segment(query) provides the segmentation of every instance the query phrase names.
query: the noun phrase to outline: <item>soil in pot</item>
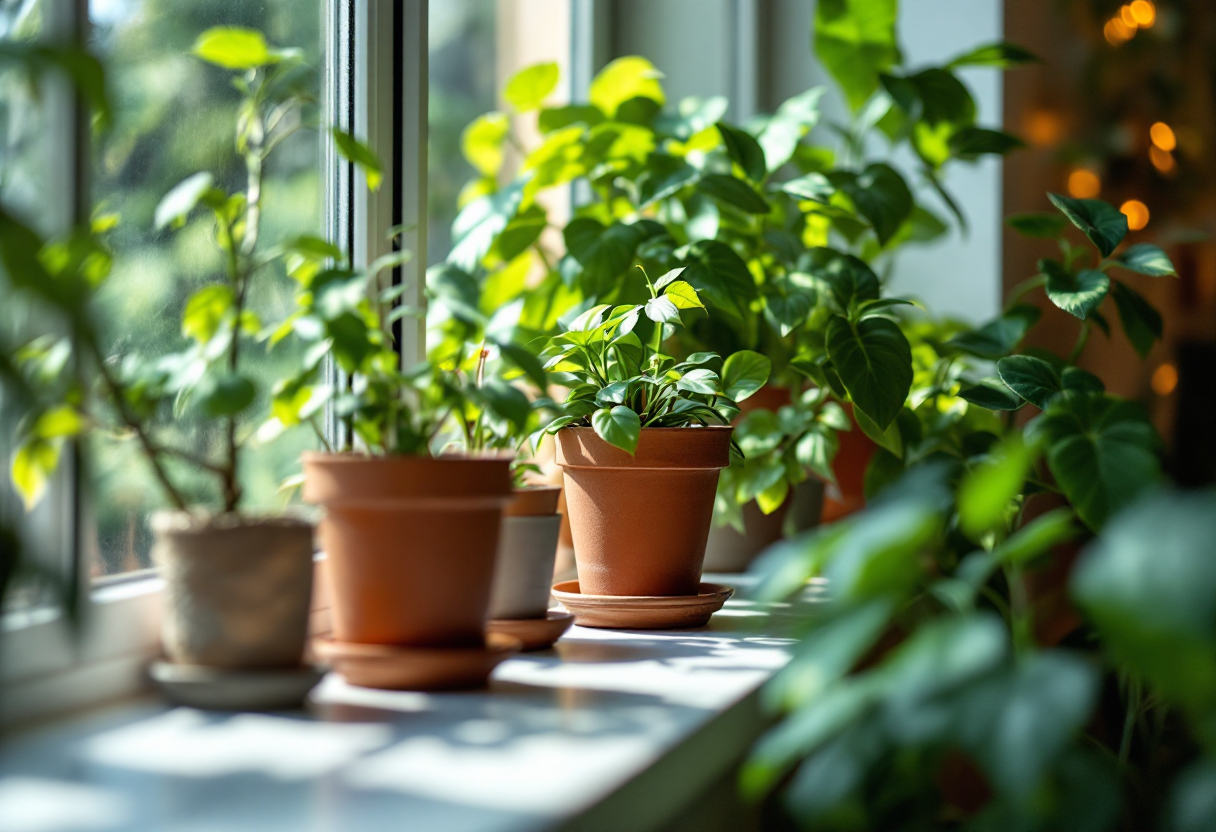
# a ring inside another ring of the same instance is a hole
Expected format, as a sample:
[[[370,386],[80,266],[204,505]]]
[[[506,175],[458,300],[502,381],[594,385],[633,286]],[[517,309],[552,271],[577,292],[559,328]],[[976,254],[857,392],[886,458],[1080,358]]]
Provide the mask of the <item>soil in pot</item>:
[[[561,522],[557,509],[561,488],[557,486],[540,486],[515,490],[513,499],[505,508],[491,595],[489,618],[493,620],[512,619],[542,619],[547,613]]]
[[[308,632],[313,580],[313,525],[303,520],[285,517],[257,519],[232,515],[198,516],[180,512],[159,512],[150,520],[155,537],[153,559],[165,581],[166,607],[162,629],[165,654],[173,663],[231,670],[294,668],[301,666]]]
[[[672,596],[697,594],[719,472],[729,464],[730,426],[678,428],[643,428],[634,456],[601,440],[592,428],[565,428],[557,433],[557,462],[564,469],[565,487],[581,591],[591,595]]]
[[[512,499],[508,456],[464,457],[393,457],[308,453],[304,454],[304,501],[323,505],[327,513],[319,528],[320,544],[326,552],[332,588],[332,635],[337,642],[425,647],[482,647],[485,642],[484,631],[503,507]]]

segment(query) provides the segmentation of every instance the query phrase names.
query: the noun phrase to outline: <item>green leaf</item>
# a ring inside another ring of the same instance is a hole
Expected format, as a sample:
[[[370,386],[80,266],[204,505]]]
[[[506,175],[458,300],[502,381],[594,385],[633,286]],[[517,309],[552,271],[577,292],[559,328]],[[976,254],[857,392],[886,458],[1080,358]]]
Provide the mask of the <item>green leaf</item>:
[[[479,116],[466,127],[461,136],[461,149],[466,160],[483,176],[492,177],[496,176],[501,168],[504,157],[503,145],[510,129],[510,120],[504,113],[490,112]]]
[[[1144,243],[1129,246],[1116,258],[1116,262],[1122,267],[1137,273],[1155,277],[1160,276],[1176,275],[1176,271],[1168,256],[1162,249],[1155,245]]]
[[[604,408],[596,411],[592,416],[592,425],[597,435],[610,444],[623,450],[632,455],[636,450],[641,428],[639,416],[629,408],[619,405],[610,409]]]
[[[697,183],[696,188],[706,195],[731,205],[747,213],[762,215],[770,213],[772,209],[768,202],[747,183],[731,175],[723,174],[709,174],[701,178]]]
[[[755,280],[744,261],[728,244],[715,240],[703,240],[692,244],[685,261],[687,267],[682,275],[683,279],[696,289],[709,306],[736,320],[741,320],[749,303],[757,297]]]
[[[1016,348],[1031,326],[1037,322],[1041,314],[1039,308],[1029,305],[1018,305],[1009,310],[1000,317],[983,325],[978,329],[957,334],[948,340],[947,344],[975,356],[990,360],[996,360],[1007,355]]]
[[[599,108],[591,105],[568,105],[560,107],[541,109],[538,118],[538,126],[541,132],[547,134],[574,125],[579,124],[589,127],[593,127],[605,121],[605,115]]]
[[[811,260],[809,268],[812,274],[828,283],[837,304],[842,310],[848,310],[852,305],[865,301],[878,299],[881,291],[881,284],[874,272],[864,261],[852,255],[842,253],[830,248],[821,247],[810,249]]]
[[[1113,296],[1124,332],[1141,358],[1146,357],[1156,341],[1163,337],[1163,321],[1161,315],[1143,296],[1120,281],[1115,281],[1113,285]]]
[[[795,447],[796,460],[825,481],[835,483],[836,479],[832,464],[839,446],[839,441],[835,430],[825,426],[817,424],[800,438]]]
[[[650,320],[661,323],[681,324],[679,311],[672,299],[664,295],[648,300],[645,306],[645,314]]]
[[[1107,520],[1161,480],[1159,458],[1160,438],[1140,407],[1134,403],[1111,398],[1102,394],[1070,394],[1055,398],[1046,411],[1028,426],[1032,441],[1041,438],[1046,441],[1046,456],[1052,474],[1083,521],[1093,530],[1100,530]]]
[[[752,350],[741,350],[729,356],[724,362],[722,374],[722,388],[726,397],[736,402],[744,401],[767,383],[771,370],[771,360]]]
[[[452,226],[453,247],[447,261],[467,272],[476,271],[481,262],[490,251],[498,237],[516,215],[523,200],[523,184],[515,182],[499,191],[477,199],[467,205],[457,216]]]
[[[757,137],[757,142],[763,150],[765,165],[769,174],[774,172],[790,161],[799,146],[800,141],[819,121],[819,101],[826,89],[821,85],[794,96],[782,103],[775,114],[767,120]]]
[[[543,391],[547,388],[548,380],[541,363],[532,352],[516,344],[495,342],[503,357],[522,371],[525,375],[539,390]]]
[[[1040,260],[1040,270],[1048,276],[1045,288],[1048,298],[1059,308],[1080,319],[1084,320],[1101,305],[1110,289],[1110,280],[1103,272],[1091,269],[1084,270],[1074,275],[1067,271],[1061,264],[1053,260]]]
[[[247,408],[253,401],[256,395],[256,387],[250,379],[237,374],[228,374],[222,375],[208,374],[200,383],[194,393],[197,406],[206,417],[217,418],[236,415]]]
[[[898,421],[892,421],[885,429],[881,428],[859,408],[854,411],[854,419],[862,432],[880,447],[888,451],[897,459],[902,459],[904,454],[904,447],[903,438],[899,428]]]
[[[813,47],[818,58],[839,84],[851,109],[858,111],[879,87],[879,73],[902,62],[902,57],[896,41],[897,0],[823,0],[817,3],[813,33]]]
[[[555,89],[558,83],[560,74],[557,62],[537,63],[521,70],[509,80],[503,92],[504,99],[519,112],[526,112],[540,108],[544,101]]]
[[[829,357],[854,403],[872,419],[880,429],[885,431],[903,407],[912,383],[913,375],[910,345],[897,324],[885,318],[872,318],[855,323],[840,315],[834,315],[829,321],[826,334],[826,343]]]
[[[1067,225],[1067,219],[1056,214],[1044,213],[1025,213],[1008,216],[1005,221],[1007,225],[1024,236],[1035,238],[1050,239],[1055,239],[1062,236]]]
[[[201,344],[205,344],[213,338],[232,309],[235,299],[231,288],[225,284],[214,284],[202,288],[193,294],[187,302],[182,318],[182,332],[186,337],[194,339]]]
[[[154,226],[158,231],[171,224],[180,225],[194,209],[212,190],[213,178],[209,172],[200,172],[190,176],[171,189],[161,200],[155,209],[154,218]]]
[[[489,379],[484,385],[477,389],[484,404],[497,416],[513,425],[521,433],[526,430],[531,407],[527,396],[516,387],[500,379]]]
[[[351,135],[336,127],[331,129],[331,135],[339,155],[356,166],[363,171],[368,187],[371,191],[377,191],[383,180],[383,169],[377,156],[368,145]]]
[[[1008,388],[1000,379],[984,379],[979,384],[966,386],[960,389],[958,396],[968,402],[990,410],[1003,411],[1014,411],[1020,409],[1024,404],[1024,400]]]
[[[617,116],[621,105],[636,98],[650,99],[661,108],[666,102],[660,81],[663,76],[650,61],[638,56],[626,56],[612,61],[600,71],[592,81],[589,92],[590,102],[611,118]]]
[[[1019,529],[993,550],[994,561],[999,564],[1024,564],[1043,554],[1056,545],[1069,541],[1077,536],[1077,529],[1073,521],[1075,516],[1069,508],[1060,508],[1039,516]]]
[[[696,291],[690,284],[682,280],[676,280],[666,287],[664,294],[678,309],[705,308]]]
[[[975,540],[987,532],[1000,529],[1008,519],[1008,512],[1011,502],[1022,493],[1024,484],[1036,456],[1034,450],[1023,442],[1019,434],[1013,434],[1010,438],[997,445],[983,463],[969,471],[960,484],[957,498],[960,525],[965,534]]]
[[[1005,385],[1027,401],[1042,409],[1046,409],[1053,398],[1063,390],[1062,380],[1056,369],[1042,359],[1026,355],[1015,355],[1002,358],[997,362],[997,371]]]
[[[282,57],[270,49],[262,33],[253,29],[237,27],[214,27],[204,31],[198,38],[192,48],[193,54],[205,61],[224,68],[234,70],[248,70],[278,62]]]
[[[716,125],[730,157],[753,183],[760,183],[764,178],[767,171],[764,152],[756,139],[742,130],[719,121]]]
[[[947,66],[951,68],[970,66],[979,66],[1005,69],[1030,63],[1042,62],[1034,54],[1022,47],[1008,42],[996,42],[978,47],[950,61]]]
[[[847,171],[836,171],[827,176],[832,184],[851,198],[859,213],[872,225],[881,245],[885,245],[899,230],[911,213],[914,204],[911,192],[902,176],[890,166],[883,163],[873,163],[859,174]]]
[[[1075,199],[1049,192],[1048,198],[1075,226],[1081,230],[1100,251],[1104,257],[1108,257],[1124,238],[1129,230],[1127,218],[1124,214],[1112,206],[1100,200],[1088,199]]]
[[[781,190],[795,197],[824,204],[828,204],[836,189],[824,174],[814,172],[781,184]]]
[[[563,232],[568,253],[584,267],[580,279],[581,284],[588,295],[597,296],[607,293],[614,285],[617,278],[632,265],[637,247],[643,237],[641,229],[635,225],[628,225],[618,222],[606,227],[596,220],[588,217],[580,217],[570,221]]]
[[[706,395],[712,395],[720,392],[719,378],[717,373],[707,369],[692,369],[685,373],[677,382],[677,388],[688,392]]]
[[[971,160],[985,154],[1006,155],[1016,149],[1025,147],[1025,143],[1019,137],[1003,131],[972,127],[965,127],[954,133],[948,141],[951,152],[960,159]]]
[[[45,493],[50,478],[58,467],[63,443],[59,441],[49,441],[40,437],[32,436],[18,446],[13,454],[10,472],[11,479],[16,490],[21,496],[27,510],[32,509]]]

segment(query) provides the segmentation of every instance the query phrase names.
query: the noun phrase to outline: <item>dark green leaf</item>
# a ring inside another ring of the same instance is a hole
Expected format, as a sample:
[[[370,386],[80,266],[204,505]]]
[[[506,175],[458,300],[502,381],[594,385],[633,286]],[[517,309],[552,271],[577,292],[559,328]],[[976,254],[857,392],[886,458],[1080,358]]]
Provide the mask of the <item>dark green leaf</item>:
[[[1040,269],[1047,277],[1045,289],[1048,298],[1059,308],[1084,321],[1102,303],[1110,289],[1110,280],[1103,272],[1091,269],[1084,270],[1074,275],[1067,271],[1057,260],[1040,260],[1039,265]]]
[[[905,403],[912,381],[911,347],[897,324],[884,318],[873,318],[853,323],[843,316],[834,315],[827,326],[826,343],[829,357],[854,403],[884,431],[895,418]]]
[[[757,297],[755,280],[742,258],[727,244],[716,240],[706,240],[693,243],[685,261],[687,267],[681,277],[698,291],[708,305],[724,312],[730,317],[740,319],[751,300]]]
[[[1161,248],[1152,244],[1140,243],[1129,247],[1118,256],[1116,260],[1120,266],[1134,272],[1150,276],[1162,276],[1175,275],[1176,271],[1169,258]]]
[[[902,176],[894,169],[883,163],[873,163],[859,174],[847,171],[836,171],[828,176],[831,183],[850,197],[859,212],[873,227],[881,245],[885,245],[899,230],[910,214],[914,205],[912,194]]]
[[[604,408],[596,411],[592,416],[592,425],[596,433],[605,441],[623,450],[632,455],[636,450],[641,428],[640,420],[637,414],[629,408],[619,405],[610,409]]]
[[[568,252],[584,267],[580,279],[585,292],[592,297],[604,294],[614,285],[614,281],[632,265],[637,247],[644,235],[636,225],[628,225],[618,222],[608,227],[591,218],[582,217],[570,221],[563,232]]]
[[[512,424],[516,430],[522,432],[526,430],[531,407],[527,396],[515,386],[499,379],[489,379],[484,385],[477,389],[483,404],[498,417]]]
[[[828,283],[838,306],[843,310],[848,310],[853,304],[878,299],[881,289],[881,284],[871,268],[863,261],[853,255],[845,254],[829,248],[819,247],[810,250],[810,270],[812,274]]]
[[[738,165],[752,182],[759,183],[764,179],[767,170],[764,152],[754,137],[742,130],[719,121],[716,126],[732,161]]]
[[[1028,402],[1042,409],[1046,409],[1053,398],[1063,390],[1060,374],[1052,366],[1042,359],[1026,355],[1016,355],[1002,358],[997,362],[997,369],[1001,379],[1008,387]]]
[[[240,413],[252,403],[256,394],[256,389],[252,381],[241,375],[230,374],[226,375],[207,375],[195,390],[195,401],[204,415],[213,418],[231,416]]]
[[[541,109],[538,118],[538,125],[541,132],[547,134],[574,124],[581,124],[592,127],[605,121],[604,113],[597,107],[590,105],[568,105],[560,107]]]
[[[1100,251],[1104,257],[1109,256],[1124,238],[1129,230],[1126,215],[1101,200],[1069,198],[1058,194],[1049,193],[1048,198],[1076,227],[1080,229]]]
[[[1115,281],[1112,293],[1124,331],[1132,345],[1141,357],[1146,357],[1156,341],[1163,337],[1163,321],[1161,315],[1143,296],[1120,281]]]
[[[1053,239],[1061,237],[1067,225],[1067,219],[1056,214],[1044,213],[1024,213],[1010,216],[1006,218],[1006,224],[1022,235],[1034,238]]]
[[[1030,327],[1037,322],[1041,314],[1038,308],[1030,305],[1018,305],[1009,310],[999,318],[989,322],[978,329],[953,336],[947,343],[951,346],[981,358],[995,360],[1009,354],[1021,341]]]
[[[1024,404],[1023,400],[1006,386],[999,378],[986,379],[975,385],[964,386],[958,393],[959,397],[973,404],[990,410],[1003,411],[1012,411],[1020,409]]]
[[[771,212],[771,206],[750,185],[734,176],[723,174],[710,174],[701,178],[697,183],[697,189],[706,195],[731,205],[747,213],[763,215]]]
[[[999,68],[1003,69],[1030,63],[1041,62],[1036,56],[1024,48],[1015,44],[1007,42],[998,42],[978,47],[950,61],[948,67],[978,66]]]
[[[1069,366],[1064,368],[1061,375],[1062,389],[1066,391],[1085,393],[1100,393],[1105,392],[1105,386],[1100,378],[1089,372],[1074,366]]]
[[[1003,131],[972,127],[966,127],[952,134],[948,143],[953,154],[959,158],[969,160],[985,154],[1005,155],[1026,145],[1018,136]]]

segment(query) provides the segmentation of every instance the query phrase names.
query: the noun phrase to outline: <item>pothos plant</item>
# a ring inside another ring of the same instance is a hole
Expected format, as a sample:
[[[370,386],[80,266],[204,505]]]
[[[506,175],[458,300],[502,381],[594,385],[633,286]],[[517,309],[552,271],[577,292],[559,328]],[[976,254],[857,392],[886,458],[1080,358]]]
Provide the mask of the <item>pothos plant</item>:
[[[1074,365],[1077,357],[1016,350],[1038,313],[1016,302],[1040,285],[1053,303],[1092,315],[1102,297],[1079,300],[1117,266],[1160,276],[1174,271],[1163,251],[1145,243],[1118,250],[1128,227],[1108,204],[1052,197],[1053,204],[1098,248],[1099,261],[1088,266],[1054,215],[1015,218],[1012,224],[1060,237],[1065,259],[1015,293],[1004,316],[972,331],[930,322],[905,324],[914,345],[914,388],[868,478],[873,504],[862,514],[780,545],[764,556],[762,598],[785,598],[814,574],[828,578],[833,595],[812,620],[793,663],[765,693],[770,708],[788,716],[756,748],[743,776],[744,789],[756,798],[780,788],[783,805],[807,827],[910,829],[949,822],[966,829],[1107,829],[1144,827],[1163,809],[1163,785],[1181,763],[1212,747],[1202,719],[1210,718],[1210,696],[1190,697],[1150,654],[1170,603],[1194,604],[1176,580],[1166,592],[1146,588],[1150,568],[1117,537],[1125,529],[1153,527],[1149,508],[1126,521],[1114,518],[1160,483],[1159,438],[1139,406],[1105,394],[1101,380]],[[1162,540],[1183,568],[1194,570],[1195,530],[1180,528]],[[1211,780],[1187,784],[1190,818],[1211,818],[1197,797]],[[1096,534],[1103,538],[1075,575],[1067,579],[1079,544]],[[1042,410],[1022,426],[1006,415],[1024,407]],[[1210,761],[1192,768],[1192,779],[1210,775]],[[1123,319],[1134,343],[1135,319]],[[1130,578],[1133,560],[1146,570]],[[1070,601],[1091,617],[1087,625]]]
[[[822,406],[831,398],[852,402],[882,433],[908,393],[909,360],[898,329],[846,309],[852,300],[880,300],[883,284],[870,266],[889,268],[898,247],[944,234],[947,225],[915,200],[903,174],[887,162],[868,158],[881,134],[890,148],[912,146],[924,177],[953,211],[956,205],[940,181],[947,164],[1006,152],[1021,144],[1009,134],[977,127],[974,99],[954,71],[965,66],[1011,67],[1033,58],[1007,43],[985,46],[941,66],[903,75],[894,30],[894,1],[826,3],[817,12],[816,51],[839,83],[853,114],[848,125],[832,125],[844,139],[840,152],[811,143],[811,131],[819,122],[820,87],[792,97],[775,111],[739,125],[725,121],[726,98],[688,99],[666,114],[661,72],[636,55],[611,62],[592,82],[588,102],[555,107],[544,105],[559,79],[553,63],[526,68],[509,81],[503,94],[512,111],[488,113],[470,124],[463,137],[464,154],[480,175],[466,186],[443,279],[474,310],[476,285],[491,299],[480,311],[490,326],[508,329],[524,344],[597,305],[645,303],[648,289],[637,264],[656,274],[684,267],[686,281],[699,292],[711,314],[691,320],[668,350],[679,359],[701,352],[759,351],[773,362],[772,383],[799,392],[810,383],[832,392],[793,397],[777,444],[770,416],[759,415],[749,461],[722,478],[721,513],[738,519],[738,505],[762,495],[761,507],[773,511],[808,470],[830,477],[836,431],[850,424]],[[541,193],[581,182],[586,199],[564,225],[552,222]],[[511,123],[534,114],[543,141],[526,149],[513,179],[505,180],[507,147],[524,147]],[[552,246],[545,229],[560,228],[563,246]],[[849,279],[865,285],[858,292],[832,285]],[[753,432],[744,420],[739,434]]]
[[[244,365],[263,324],[250,304],[252,288],[275,264],[291,254],[315,249],[316,239],[307,237],[274,247],[261,245],[264,168],[272,152],[303,126],[310,103],[311,74],[296,50],[271,48],[259,31],[221,26],[201,33],[192,50],[197,58],[233,73],[233,84],[240,93],[234,144],[243,169],[243,187],[229,193],[210,172],[197,172],[173,188],[156,207],[154,222],[158,229],[181,228],[196,210],[209,213],[223,264],[223,276],[192,293],[182,312],[182,334],[190,342],[183,351],[163,356],[108,355],[92,317],[94,296],[109,273],[110,257],[96,234],[118,222],[116,217],[100,217],[91,229],[78,229],[67,241],[46,246],[36,255],[37,276],[74,323],[70,339],[43,339],[27,345],[18,356],[32,369],[71,356],[97,378],[95,384],[68,392],[57,405],[28,420],[18,439],[12,474],[19,491],[35,500],[58,461],[58,446],[88,429],[101,429],[136,442],[169,503],[178,510],[189,510],[191,501],[179,475],[183,472],[210,478],[217,488],[216,509],[236,513],[241,506],[240,463],[242,451],[252,431],[249,410],[258,398],[258,386]],[[186,411],[218,427],[218,440],[204,445],[170,441],[170,425]],[[369,182],[375,184],[369,151],[352,137],[334,132],[338,152],[369,168]]]
[[[767,382],[771,364],[767,358],[749,350],[733,353],[725,362],[713,352],[698,352],[679,362],[661,352],[666,328],[682,326],[681,311],[704,308],[695,289],[681,278],[684,269],[670,271],[652,282],[641,268],[651,297],[645,304],[596,305],[572,321],[565,332],[550,338],[541,353],[553,381],[570,389],[557,417],[544,428],[550,435],[568,427],[592,427],[601,439],[633,455],[643,428],[673,428],[713,424],[727,425],[738,412],[737,403],[755,393]],[[652,334],[644,341],[636,330],[643,319],[650,320]]]

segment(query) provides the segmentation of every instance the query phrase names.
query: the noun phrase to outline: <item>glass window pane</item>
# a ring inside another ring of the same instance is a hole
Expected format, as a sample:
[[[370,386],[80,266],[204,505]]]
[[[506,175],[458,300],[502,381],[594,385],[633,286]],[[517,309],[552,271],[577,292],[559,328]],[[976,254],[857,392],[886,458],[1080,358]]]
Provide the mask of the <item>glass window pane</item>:
[[[323,3],[319,0],[190,0],[93,0],[89,5],[94,50],[105,64],[114,108],[114,128],[96,144],[92,191],[97,210],[121,216],[109,241],[115,253],[114,269],[100,299],[112,355],[159,356],[186,347],[180,324],[183,306],[194,290],[221,277],[223,262],[213,242],[213,221],[200,215],[178,231],[154,231],[152,214],[164,193],[196,171],[209,171],[229,194],[243,188],[245,173],[234,149],[238,97],[230,72],[205,64],[189,53],[200,32],[217,25],[250,27],[262,31],[273,46],[300,48],[315,71],[316,85],[323,76]],[[95,521],[94,574],[102,577],[149,566],[149,512],[167,503],[132,441],[102,435],[96,438],[92,515]],[[322,231],[324,188],[320,137],[312,129],[299,131],[274,151],[265,173],[261,248],[289,237]],[[245,453],[240,472],[247,511],[282,506],[281,481],[296,470],[299,452],[316,441],[302,430]],[[198,455],[217,457],[222,439],[219,427],[194,418],[188,402],[167,418],[161,440]],[[294,285],[278,266],[259,272],[249,304],[263,322],[282,319],[291,305]],[[268,352],[265,343],[245,342],[246,368],[265,396],[279,369],[294,361],[290,338]],[[215,479],[179,467],[172,472],[182,490],[201,507],[219,509]],[[264,401],[246,412],[265,413]],[[240,430],[249,433],[257,426],[247,421]]]

